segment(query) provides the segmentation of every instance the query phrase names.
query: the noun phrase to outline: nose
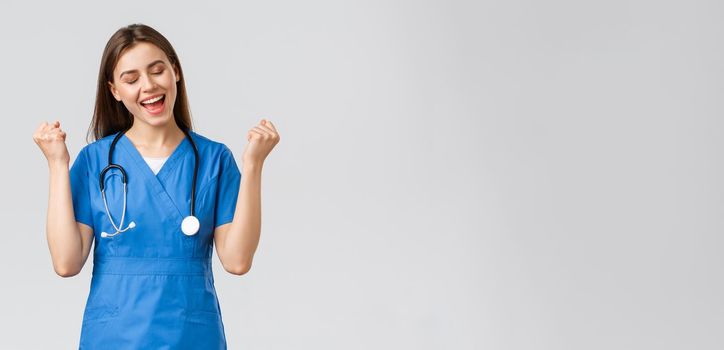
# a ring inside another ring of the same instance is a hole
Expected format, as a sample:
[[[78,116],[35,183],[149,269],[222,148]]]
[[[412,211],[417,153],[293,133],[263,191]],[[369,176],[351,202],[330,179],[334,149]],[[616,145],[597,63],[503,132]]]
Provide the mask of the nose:
[[[152,77],[149,75],[144,75],[143,79],[142,80],[142,88],[144,92],[148,92],[153,90],[156,88],[156,84]]]

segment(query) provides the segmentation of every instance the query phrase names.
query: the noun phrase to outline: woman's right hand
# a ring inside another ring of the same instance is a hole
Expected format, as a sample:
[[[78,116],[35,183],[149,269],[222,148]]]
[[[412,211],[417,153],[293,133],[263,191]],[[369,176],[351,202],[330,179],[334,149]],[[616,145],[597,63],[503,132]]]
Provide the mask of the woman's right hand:
[[[60,121],[55,121],[54,123],[42,122],[33,135],[33,139],[40,148],[47,159],[49,164],[54,163],[60,163],[69,164],[69,153],[65,143],[66,133],[60,129]]]

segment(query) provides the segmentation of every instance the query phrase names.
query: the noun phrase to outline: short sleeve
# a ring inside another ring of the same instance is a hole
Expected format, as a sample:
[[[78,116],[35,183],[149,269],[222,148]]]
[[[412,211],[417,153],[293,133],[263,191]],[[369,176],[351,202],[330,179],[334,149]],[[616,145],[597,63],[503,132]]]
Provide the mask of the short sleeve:
[[[87,225],[93,228],[92,218],[92,214],[90,202],[89,176],[87,154],[87,148],[83,148],[79,153],[70,169],[70,183],[72,198],[72,202],[76,221]]]
[[[217,177],[216,196],[214,223],[214,228],[218,227],[224,224],[232,222],[234,215],[240,187],[241,175],[237,164],[232,153],[228,147],[224,145],[224,150],[221,156],[219,173]]]

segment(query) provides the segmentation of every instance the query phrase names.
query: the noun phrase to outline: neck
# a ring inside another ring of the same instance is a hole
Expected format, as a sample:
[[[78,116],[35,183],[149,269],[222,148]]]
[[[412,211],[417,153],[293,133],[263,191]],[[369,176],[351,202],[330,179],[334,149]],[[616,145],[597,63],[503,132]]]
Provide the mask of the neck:
[[[170,155],[173,151],[184,139],[185,135],[173,120],[165,125],[156,127],[136,121],[133,125],[125,134],[138,150],[141,155],[147,157],[165,157]]]

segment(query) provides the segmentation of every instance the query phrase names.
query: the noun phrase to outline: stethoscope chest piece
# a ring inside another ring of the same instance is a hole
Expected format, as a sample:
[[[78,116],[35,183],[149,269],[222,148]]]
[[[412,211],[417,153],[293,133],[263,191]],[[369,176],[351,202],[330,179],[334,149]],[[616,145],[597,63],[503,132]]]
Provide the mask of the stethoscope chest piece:
[[[192,236],[196,234],[199,230],[200,226],[200,222],[199,221],[195,216],[191,215],[184,218],[181,224],[181,229],[184,234],[188,236]]]

